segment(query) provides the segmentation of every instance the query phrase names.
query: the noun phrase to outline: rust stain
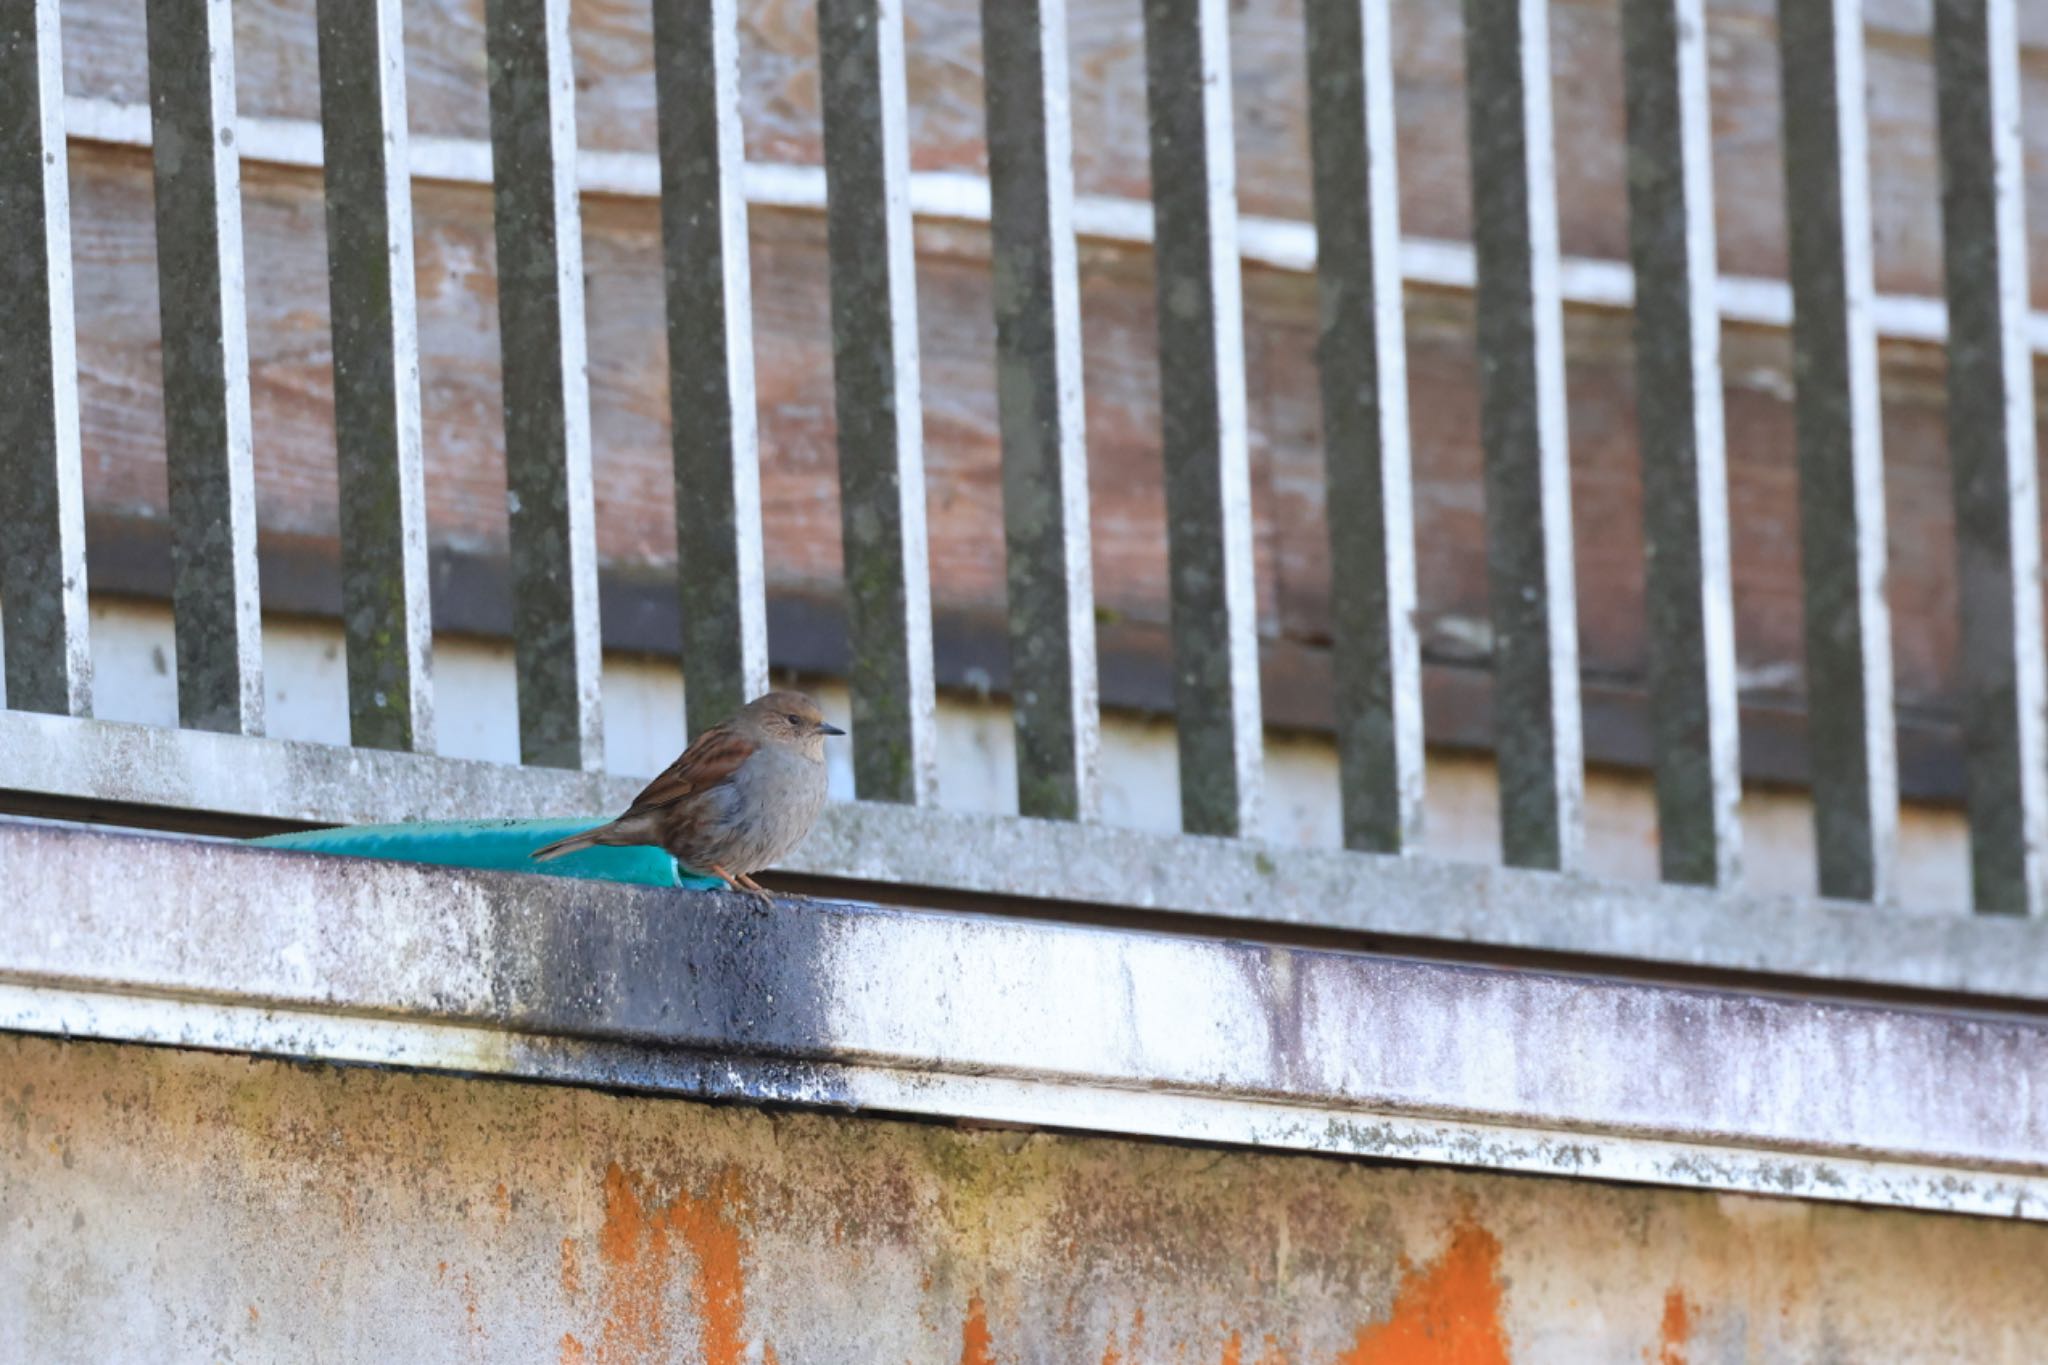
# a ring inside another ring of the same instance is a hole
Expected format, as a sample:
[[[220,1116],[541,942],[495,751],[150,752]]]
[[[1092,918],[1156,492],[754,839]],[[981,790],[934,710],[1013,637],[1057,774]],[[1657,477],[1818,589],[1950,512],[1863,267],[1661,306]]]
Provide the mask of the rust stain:
[[[1233,1331],[1226,1340],[1223,1351],[1221,1365],[1242,1365],[1242,1342],[1240,1333]]]
[[[560,1274],[564,1295],[572,1299],[579,1298],[582,1292],[580,1246],[575,1237],[564,1237],[560,1245],[561,1267]]]
[[[1288,1365],[1288,1356],[1279,1344],[1275,1336],[1269,1334],[1264,1338],[1262,1351],[1256,1365]]]
[[[571,1333],[563,1333],[560,1343],[559,1365],[583,1365],[587,1358],[586,1349],[581,1341]]]
[[[462,1276],[462,1285],[461,1292],[469,1330],[472,1335],[481,1338],[488,1335],[480,1316],[478,1298],[471,1273],[465,1270]]]
[[[1674,1286],[1666,1295],[1659,1337],[1659,1348],[1654,1360],[1654,1365],[1687,1365],[1688,1355],[1685,1348],[1691,1337],[1693,1328],[1693,1311],[1681,1288]]]
[[[744,1203],[736,1171],[724,1170],[701,1199],[684,1194],[650,1211],[630,1177],[614,1162],[604,1178],[605,1216],[597,1244],[605,1272],[603,1297],[605,1316],[597,1359],[608,1363],[660,1359],[668,1354],[669,1329],[664,1299],[678,1241],[695,1262],[689,1288],[698,1321],[699,1348],[704,1365],[738,1365],[744,1354],[744,1238],[734,1218]],[[568,1242],[564,1246],[565,1287],[574,1268]]]
[[[258,1309],[254,1304],[250,1304],[247,1308],[249,1320],[252,1325],[256,1324],[260,1319],[260,1314]]]
[[[992,1340],[987,1323],[985,1305],[979,1292],[970,1295],[967,1315],[963,1323],[960,1365],[993,1365]]]
[[[496,1186],[494,1200],[498,1213],[498,1220],[501,1227],[508,1222],[511,1211],[511,1202],[506,1184],[501,1181]]]
[[[1387,1320],[1360,1329],[1352,1347],[1337,1358],[1336,1365],[1509,1365],[1508,1340],[1501,1321],[1502,1291],[1498,1276],[1500,1244],[1490,1232],[1468,1217],[1454,1225],[1449,1246],[1433,1263],[1405,1273]]]
[[[1134,1308],[1130,1333],[1123,1350],[1119,1350],[1117,1338],[1113,1330],[1099,1365],[1122,1365],[1127,1360],[1133,1365],[1144,1359],[1142,1346],[1145,1326],[1145,1313],[1142,1305]],[[1063,1326],[1071,1328],[1075,1305],[1070,1295],[1064,1312]]]
[[[701,1349],[706,1365],[739,1365],[744,1351],[744,1248],[742,1236],[730,1214],[742,1204],[737,1173],[729,1168],[716,1180],[707,1198],[700,1200],[680,1198],[670,1207],[670,1218],[697,1262],[691,1290],[700,1321]]]

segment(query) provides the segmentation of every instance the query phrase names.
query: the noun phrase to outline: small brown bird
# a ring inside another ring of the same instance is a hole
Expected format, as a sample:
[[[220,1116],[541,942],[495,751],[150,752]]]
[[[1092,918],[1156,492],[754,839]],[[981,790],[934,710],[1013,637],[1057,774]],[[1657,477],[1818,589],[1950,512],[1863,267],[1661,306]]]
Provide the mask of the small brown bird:
[[[593,846],[658,845],[688,871],[715,876],[766,901],[769,894],[748,875],[777,863],[806,837],[824,803],[827,785],[823,740],[846,732],[825,722],[815,700],[797,691],[775,691],[755,699],[729,719],[706,730],[612,822],[537,849],[531,856],[541,861]]]

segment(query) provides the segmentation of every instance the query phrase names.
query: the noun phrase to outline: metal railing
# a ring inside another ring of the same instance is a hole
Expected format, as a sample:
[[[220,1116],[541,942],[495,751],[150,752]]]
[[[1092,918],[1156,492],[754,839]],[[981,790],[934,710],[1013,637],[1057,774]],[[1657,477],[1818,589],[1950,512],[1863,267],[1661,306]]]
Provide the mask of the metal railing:
[[[433,784],[478,791],[478,765],[424,757],[433,751],[428,575],[400,0],[321,0],[318,12],[342,530],[343,619],[352,743],[418,755],[403,771],[381,761],[200,749],[92,721],[59,0],[0,0],[0,599],[8,708],[64,722],[1,716],[0,788],[247,806],[251,771],[297,789],[255,804],[289,818],[424,814]],[[1948,294],[1948,406],[1960,546],[1973,885],[1978,910],[2039,914],[2048,900],[2048,679],[2044,678],[2015,0],[1936,0]],[[1888,899],[1898,826],[1859,0],[1782,0],[1786,163],[1813,783],[1824,895]],[[1624,0],[1634,306],[1648,547],[1653,752],[1666,879],[1728,889],[1739,867],[1737,718],[1703,0]],[[1581,863],[1583,774],[1546,0],[1465,0],[1489,572],[1504,861],[1519,867],[1572,870]],[[1305,0],[1344,843],[1378,853],[1413,850],[1424,788],[1392,81],[1385,0]],[[1226,0],[1144,0],[1182,826],[1190,835],[1250,832],[1262,787],[1259,678]],[[1088,821],[1097,809],[1097,710],[1064,0],[983,0],[1006,549],[1020,809],[1054,821]],[[819,0],[831,297],[857,788],[863,800],[927,806],[933,797],[933,683],[901,0]],[[602,760],[596,550],[573,87],[566,0],[490,0],[486,8],[520,746],[527,769],[594,773]],[[180,718],[187,733],[261,735],[261,649],[229,0],[150,0],[149,61]],[[652,0],[688,723],[693,731],[763,687],[768,674],[735,0]],[[500,806],[609,794],[603,783],[542,780]]]

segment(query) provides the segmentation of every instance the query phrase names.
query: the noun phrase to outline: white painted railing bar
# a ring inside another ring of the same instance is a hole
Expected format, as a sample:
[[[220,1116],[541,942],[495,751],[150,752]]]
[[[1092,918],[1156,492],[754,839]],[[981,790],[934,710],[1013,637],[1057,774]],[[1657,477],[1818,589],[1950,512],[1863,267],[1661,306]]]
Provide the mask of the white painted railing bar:
[[[766,605],[746,202],[742,182],[744,148],[740,118],[737,0],[654,0],[654,70],[658,105],[670,397],[688,733],[696,735],[767,689],[768,673]]]
[[[1787,205],[1795,311],[1793,331],[1806,645],[1806,681],[1820,885],[1823,895],[1884,900],[1891,894],[1898,814],[1889,613],[1884,591],[1887,555],[1876,344],[1871,319],[1873,249],[1861,0],[1782,0],[1780,9]]]
[[[1074,232],[1065,0],[984,0],[982,10],[997,357],[996,389],[1001,430],[1009,627],[1019,810],[1023,815],[1070,819],[1091,818],[1099,812],[1099,720],[1078,276]]]
[[[263,697],[239,154],[235,148],[235,83],[231,0],[148,0],[147,33],[154,159],[154,192],[169,513],[173,529],[175,656],[181,724],[194,728],[247,733],[261,732]]]
[[[351,742],[360,747],[432,750],[434,731],[428,557],[402,16],[400,0],[321,0],[317,14],[324,148],[324,180],[329,268],[344,630]]]
[[[1318,343],[1332,571],[1332,630],[1343,831],[1346,847],[1392,853],[1408,851],[1420,832],[1424,781],[1422,697],[1416,611],[1415,555],[1390,20],[1382,0],[1307,0],[1308,86],[1320,304]]]
[[[1144,13],[1160,392],[1182,826],[1189,833],[1238,835],[1257,827],[1263,761],[1244,354],[1227,0],[1145,0]]]
[[[1650,697],[1662,875],[1666,880],[1716,886],[1733,885],[1740,868],[1740,758],[1719,320],[1715,307],[1715,230],[1704,0],[1626,0],[1623,6],[1632,260],[1637,289],[1634,312],[1638,425],[1644,488]]]
[[[1564,366],[1546,0],[1464,0],[1475,237],[1480,393],[1503,855],[1510,865],[1566,870],[1578,864],[1583,845],[1583,774]]]
[[[849,669],[856,791],[865,798],[927,805],[934,793],[935,712],[914,255],[907,193],[909,140],[901,0],[819,0],[818,17],[826,174],[834,376],[851,665]]]
[[[1288,273],[1313,272],[1317,254],[1315,229],[1307,222],[1240,214],[1238,225],[1239,256],[1246,264]],[[908,193],[914,219],[975,224],[990,222],[990,192],[987,180],[969,173],[931,171],[911,173]],[[245,161],[300,168],[320,166],[320,129],[312,121],[244,116],[236,140]],[[1401,243],[1400,264],[1405,284],[1420,289],[1469,293],[1477,281],[1474,251],[1464,242],[1407,236]],[[1560,296],[1567,307],[1624,312],[1634,306],[1634,273],[1624,261],[1563,256],[1559,271]],[[585,149],[578,157],[578,184],[583,194],[634,199],[659,197],[659,161],[653,154]],[[741,173],[747,201],[753,207],[822,212],[827,199],[822,166],[752,162]],[[1786,280],[1723,274],[1717,281],[1715,303],[1725,323],[1770,329],[1789,329],[1792,316],[1791,290]],[[1126,198],[1076,194],[1074,202],[1075,233],[1081,240],[1144,248],[1154,241],[1152,206]],[[97,98],[73,96],[66,99],[67,130],[73,141],[115,146],[150,146],[146,109]],[[411,148],[413,177],[434,183],[491,184],[490,147],[485,141],[415,135]],[[1938,345],[1947,338],[1946,307],[1939,298],[1879,294],[1872,303],[1873,324],[1881,340]],[[2048,355],[2048,311],[2027,317],[2028,344],[2036,354]]]
[[[1948,352],[1948,425],[1956,515],[1967,787],[1971,827],[1973,899],[1980,912],[2048,913],[2048,660],[2044,657],[2033,369],[2024,331],[2029,293],[2023,176],[2024,158],[2016,0],[1936,0],[1935,17],[1938,104],[1943,164],[1945,261],[1951,337]]]
[[[4,609],[4,704],[15,709],[85,716],[91,707],[91,663],[87,619],[83,479],[72,270],[70,209],[58,0],[12,0],[0,5],[0,298],[7,299],[8,321],[0,330],[0,373],[10,393],[0,405],[0,609]]]
[[[486,19],[515,648],[521,752],[528,764],[591,769],[602,764],[596,543],[580,210],[576,184],[575,92],[566,0],[487,0]]]

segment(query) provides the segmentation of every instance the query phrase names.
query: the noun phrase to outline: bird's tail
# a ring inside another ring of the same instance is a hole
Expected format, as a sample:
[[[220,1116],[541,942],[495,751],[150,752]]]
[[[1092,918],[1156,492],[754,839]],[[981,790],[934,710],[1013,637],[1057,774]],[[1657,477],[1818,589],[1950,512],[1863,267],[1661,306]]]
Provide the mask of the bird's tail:
[[[546,861],[574,852],[596,846],[603,842],[601,836],[609,830],[609,824],[566,837],[533,851],[530,857],[536,861]]]

